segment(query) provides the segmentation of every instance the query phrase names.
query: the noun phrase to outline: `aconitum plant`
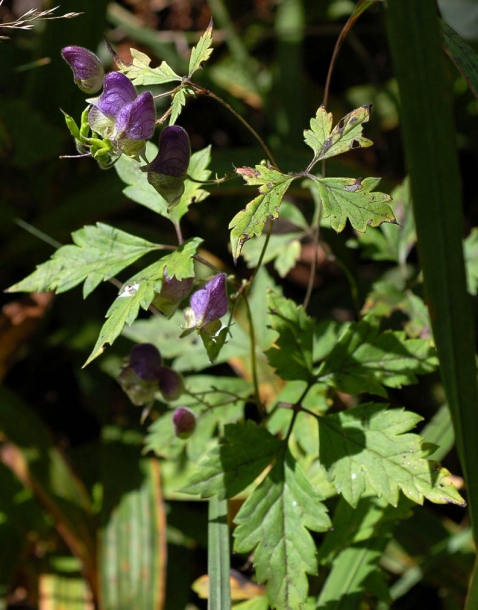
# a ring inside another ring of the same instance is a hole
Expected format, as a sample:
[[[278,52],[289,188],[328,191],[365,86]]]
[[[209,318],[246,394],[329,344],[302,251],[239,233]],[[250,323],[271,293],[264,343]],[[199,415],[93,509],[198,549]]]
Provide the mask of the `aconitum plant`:
[[[72,46],[62,50],[78,85],[87,95],[103,89],[97,97],[88,99],[80,121],[64,115],[79,152],[103,168],[116,170],[125,187],[125,195],[174,226],[175,243],[156,243],[101,223],[74,231],[71,245],[65,246],[9,291],[64,291],[83,283],[84,297],[149,253],[157,260],[126,278],[108,312],[87,364],[116,349],[115,340],[123,333],[140,341],[117,372],[118,380],[134,405],[143,407],[142,421],[149,420],[145,446],[167,461],[176,460],[175,468],[163,469],[169,488],[177,484],[183,494],[210,500],[211,545],[209,590],[212,597],[221,591],[220,610],[230,607],[228,537],[218,533],[227,521],[227,500],[240,494],[242,503],[234,519],[234,549],[253,558],[256,580],[265,587],[258,608],[297,609],[316,606],[317,597],[309,599],[308,577],[317,575],[320,561],[325,564],[348,547],[374,545],[375,525],[351,534],[350,515],[360,505],[362,522],[377,524],[377,531],[408,515],[412,503],[430,502],[465,504],[445,469],[428,458],[433,449],[412,431],[421,417],[387,401],[388,390],[416,383],[417,377],[436,370],[437,358],[429,333],[406,326],[395,331],[381,323],[393,307],[385,312],[371,296],[356,322],[313,318],[307,310],[314,272],[303,305],[287,297],[265,267],[266,262],[276,270],[276,278],[285,277],[298,261],[301,239],[317,244],[321,228],[327,225],[340,234],[348,224],[359,245],[364,233],[380,235],[373,243],[403,267],[402,218],[395,215],[391,195],[375,190],[381,180],[376,177],[327,177],[324,164],[329,158],[373,145],[362,133],[370,117],[370,106],[360,106],[336,121],[321,104],[303,136],[311,158],[301,172],[287,172],[257,132],[241,116],[241,120],[263,149],[264,159],[211,180],[211,147],[192,151],[187,133],[178,123],[184,105],[203,95],[235,112],[217,94],[196,83],[197,72],[210,58],[213,40],[212,23],[191,51],[188,73],[180,76],[165,62],[152,69],[147,55],[133,49],[131,65],[115,57],[117,70],[104,75],[99,59],[88,50]],[[229,220],[229,260],[222,264],[204,254],[204,236],[183,237],[183,220],[192,206],[199,210],[210,186],[229,180],[244,180],[249,203]],[[293,183],[310,206],[306,213],[284,197]],[[290,221],[290,233],[275,233],[275,221],[283,216]],[[157,119],[155,102],[170,99],[168,109]],[[139,94],[136,87],[172,87],[156,95],[147,90]],[[375,570],[379,559],[375,553],[362,561]],[[239,275],[235,265],[242,256],[249,270]],[[412,318],[411,304],[402,302],[399,310]],[[141,310],[150,311],[150,319],[137,320]]]

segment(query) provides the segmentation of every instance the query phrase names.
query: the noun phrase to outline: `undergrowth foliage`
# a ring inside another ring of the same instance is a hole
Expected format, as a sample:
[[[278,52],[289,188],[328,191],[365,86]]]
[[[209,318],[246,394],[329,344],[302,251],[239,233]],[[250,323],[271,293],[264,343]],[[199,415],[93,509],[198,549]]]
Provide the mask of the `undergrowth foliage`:
[[[272,260],[281,278],[294,266],[300,250],[300,239],[326,225],[341,233],[349,222],[356,235],[355,246],[403,266],[414,236],[408,209],[395,218],[392,196],[377,190],[380,178],[327,177],[318,171],[320,161],[373,144],[362,134],[370,115],[370,106],[358,107],[335,123],[331,114],[321,105],[304,133],[305,144],[312,149],[310,164],[301,172],[289,173],[277,161],[259,136],[266,158],[252,167],[240,167],[220,178],[211,179],[211,148],[191,151],[187,132],[176,124],[186,103],[201,95],[221,99],[192,80],[212,53],[212,23],[192,50],[187,75],[177,75],[165,61],[154,69],[148,56],[132,48],[132,64],[125,64],[113,53],[119,70],[105,75],[97,57],[82,47],[68,47],[62,52],[81,90],[89,95],[103,89],[99,96],[89,99],[79,122],[65,113],[65,118],[80,155],[92,157],[102,169],[114,168],[125,185],[124,195],[174,224],[177,243],[155,243],[101,223],[74,231],[71,244],[61,247],[29,276],[8,291],[65,291],[83,283],[84,297],[147,254],[156,253],[158,259],[127,279],[106,314],[106,320],[86,364],[98,358],[123,332],[150,337],[133,350],[118,379],[134,404],[144,407],[143,420],[156,408],[145,446],[170,463],[185,455],[182,492],[203,498],[244,499],[235,519],[234,546],[238,553],[252,553],[257,580],[266,586],[265,607],[301,609],[308,603],[308,578],[347,546],[347,524],[330,518],[325,500],[339,496],[353,509],[366,503],[388,522],[405,517],[411,502],[464,503],[445,469],[428,457],[436,450],[412,431],[422,417],[387,403],[387,388],[400,388],[437,369],[437,360],[424,313],[422,327],[407,325],[404,330],[383,330],[382,319],[397,309],[410,315],[424,304],[413,294],[394,304],[381,298],[384,288],[376,284],[357,322],[317,321],[302,306],[285,297],[262,265]],[[191,205],[199,209],[209,186],[231,179],[242,179],[252,194],[249,203],[229,222],[231,257],[235,263],[242,255],[253,271],[247,280],[217,268],[198,253],[204,237],[182,238],[181,222]],[[310,225],[300,210],[284,197],[294,181],[308,192],[314,208]],[[137,93],[136,86],[173,86],[160,96],[172,100],[168,110],[157,120],[152,92]],[[208,374],[209,365],[241,358],[243,376],[227,377]],[[338,392],[356,396],[354,408],[339,409],[333,400]],[[274,219],[289,218],[292,228],[287,235],[274,234]],[[245,403],[256,405],[255,422],[245,418]],[[135,322],[141,310],[151,310],[151,320]],[[159,126],[159,148],[149,141]],[[162,362],[163,351],[171,361],[171,367]]]

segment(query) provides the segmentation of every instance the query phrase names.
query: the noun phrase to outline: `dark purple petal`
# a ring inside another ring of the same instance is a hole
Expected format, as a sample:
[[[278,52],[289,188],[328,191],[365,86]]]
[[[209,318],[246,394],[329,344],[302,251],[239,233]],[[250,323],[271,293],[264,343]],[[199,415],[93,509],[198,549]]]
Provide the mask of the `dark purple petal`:
[[[182,376],[171,368],[167,367],[160,367],[159,374],[158,387],[166,401],[174,401],[183,393],[184,387]]]
[[[129,367],[134,370],[138,377],[145,381],[154,382],[158,380],[162,359],[159,351],[154,345],[147,343],[136,345],[131,352],[129,358]]]
[[[75,82],[82,91],[89,94],[94,93],[100,89],[102,85],[104,77],[104,71],[101,63],[98,57],[92,52],[82,47],[76,46],[69,46],[62,49],[61,53],[66,62],[68,63],[73,72]]]
[[[119,72],[110,72],[104,77],[103,91],[100,97],[91,103],[99,109],[104,114],[110,117],[116,117],[123,106],[132,102],[136,99],[137,95],[136,89],[129,79],[123,74]]]
[[[159,144],[159,150],[158,154],[148,167],[148,172],[154,172],[169,176],[181,178],[186,174],[188,167],[191,153],[189,139],[187,132],[180,126],[173,125],[164,128],[160,135]]]
[[[190,305],[195,315],[197,328],[200,328],[220,318],[225,315],[228,309],[228,302],[226,290],[226,274],[222,273],[217,275],[211,280],[201,289],[196,292],[191,296]]]
[[[196,417],[192,411],[186,407],[180,407],[174,411],[173,416],[173,423],[175,434],[177,437],[185,439],[189,437],[194,431],[196,427]]]
[[[119,140],[124,138],[131,140],[147,140],[154,134],[156,116],[153,95],[149,91],[143,93],[132,102],[127,104],[120,109],[116,117],[116,139]]]

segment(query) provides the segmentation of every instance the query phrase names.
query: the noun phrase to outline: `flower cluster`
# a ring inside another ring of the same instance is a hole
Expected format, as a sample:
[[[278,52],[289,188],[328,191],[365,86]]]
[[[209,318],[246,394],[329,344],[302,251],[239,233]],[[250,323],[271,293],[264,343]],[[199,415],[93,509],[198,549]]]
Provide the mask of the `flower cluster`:
[[[135,406],[146,405],[154,401],[155,394],[159,390],[165,402],[175,401],[182,393],[184,388],[181,375],[169,367],[163,366],[160,352],[154,345],[146,343],[136,345],[132,350],[127,362],[121,371],[118,380],[123,389]]]
[[[87,100],[90,105],[88,116],[88,124],[92,131],[103,138],[105,152],[111,149],[110,155],[114,162],[122,153],[135,158],[144,154],[145,143],[154,133],[156,117],[153,95],[148,91],[139,95],[130,80],[121,72],[111,72],[105,75],[99,58],[86,48],[71,46],[62,49],[62,56],[72,69],[75,82],[85,93],[93,93],[104,87],[101,96]],[[85,137],[85,142],[79,141],[82,151],[89,142]]]

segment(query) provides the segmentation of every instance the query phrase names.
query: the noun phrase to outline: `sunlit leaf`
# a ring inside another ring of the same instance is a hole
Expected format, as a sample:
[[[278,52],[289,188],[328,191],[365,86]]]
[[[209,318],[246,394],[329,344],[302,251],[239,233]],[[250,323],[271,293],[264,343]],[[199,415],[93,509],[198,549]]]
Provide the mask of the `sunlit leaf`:
[[[236,262],[245,242],[254,237],[260,237],[268,220],[278,218],[280,205],[283,197],[294,177],[280,172],[273,168],[263,164],[257,165],[255,169],[246,167],[235,169],[249,185],[258,185],[260,194],[247,205],[245,209],[236,214],[229,224],[231,231],[231,241],[233,258]]]
[[[161,246],[98,222],[96,226],[87,226],[71,234],[75,245],[66,245],[59,248],[52,256],[50,260],[38,266],[35,272],[23,280],[9,288],[8,292],[35,292],[54,291],[58,293],[65,292],[84,281],[83,294],[85,298],[102,282],[111,278],[145,254],[154,250],[160,250]]]
[[[118,64],[119,69],[130,78],[134,85],[157,85],[175,81],[181,81],[181,77],[176,74],[168,64],[164,61],[156,68],[150,68],[151,59],[147,55],[131,47],[130,52],[133,60],[131,64],[123,63],[116,55],[115,60]]]
[[[165,267],[169,277],[175,277],[179,280],[194,276],[193,258],[202,240],[199,238],[193,238],[183,244],[172,253],[163,257],[159,260],[133,276],[122,287],[119,295],[115,300],[106,314],[107,320],[103,326],[93,351],[86,362],[85,366],[102,353],[106,344],[111,345],[121,333],[125,325],[131,325],[138,316],[140,308],[146,310],[151,305],[156,293],[161,291]]]
[[[349,325],[319,368],[317,374],[317,379],[345,392],[355,394],[366,392],[386,396],[385,386],[397,388],[417,382],[416,375],[432,372],[438,363],[435,351],[427,339],[409,339],[403,331],[386,331],[381,333],[376,325],[370,320],[363,321]]]
[[[333,119],[332,114],[327,112],[323,106],[320,106],[316,113],[316,117],[311,119],[310,123],[311,129],[304,131],[304,137],[305,141],[314,151],[314,157],[313,164],[320,160],[335,156],[353,149],[367,147],[371,146],[373,143],[362,135],[363,124],[369,120],[370,112],[370,106],[362,106],[354,110],[341,119],[337,125],[332,129]]]
[[[340,178],[322,178],[317,180],[324,210],[324,218],[331,217],[331,226],[335,231],[340,232],[345,228],[346,221],[349,220],[353,228],[361,232],[365,232],[368,226],[376,227],[385,222],[396,223],[395,217],[388,203],[391,199],[389,194],[372,191],[379,184],[380,178],[369,177],[364,179]]]
[[[303,471],[289,452],[285,451],[278,456],[275,464],[265,478],[244,503],[234,521],[238,526],[234,532],[235,542],[235,550],[242,553],[254,552],[254,562],[258,582],[266,583],[269,602],[272,608],[282,609],[286,608],[303,609],[306,602],[308,590],[307,574],[317,574],[316,546],[312,537],[307,530],[324,531],[330,527],[330,521],[321,498],[309,482]]]
[[[213,24],[211,20],[207,28],[199,40],[197,45],[192,48],[189,65],[189,79],[194,73],[194,72],[201,68],[202,63],[208,60],[213,50],[211,47],[213,41],[212,36]]]
[[[436,503],[454,503],[464,507],[465,503],[451,482],[449,472],[435,463],[426,459],[427,451],[418,435],[407,433],[423,418],[403,409],[387,409],[387,405],[367,403],[349,410],[319,418],[319,437],[320,459],[328,471],[337,490],[351,506],[356,506],[362,496],[374,493],[396,507],[400,490],[412,501],[422,504],[425,498]]]

